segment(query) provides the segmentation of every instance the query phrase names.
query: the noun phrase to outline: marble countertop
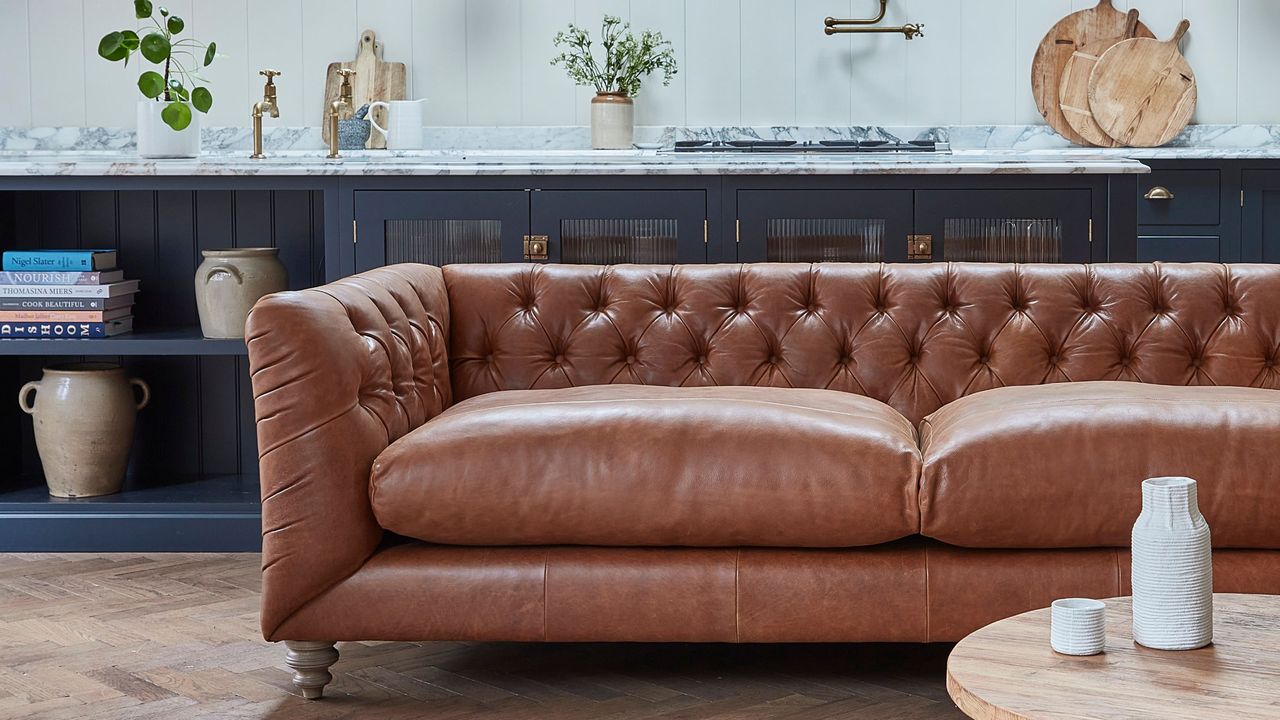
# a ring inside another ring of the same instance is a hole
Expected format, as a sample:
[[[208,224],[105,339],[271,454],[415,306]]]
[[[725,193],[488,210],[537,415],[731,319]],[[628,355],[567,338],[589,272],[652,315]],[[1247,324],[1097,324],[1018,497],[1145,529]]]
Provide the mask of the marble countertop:
[[[207,153],[196,159],[145,160],[125,151],[54,151],[0,152],[0,176],[392,176],[573,175],[850,175],[1135,174],[1150,172],[1144,164],[1117,154],[1097,152],[1065,153],[1052,150],[1016,151],[961,150],[950,154],[829,156],[806,155],[671,154],[650,150],[616,151],[540,150],[422,151],[418,152],[346,151],[343,158],[331,161],[317,151],[288,150],[271,153],[265,160],[250,160],[245,153]]]
[[[205,154],[194,160],[144,160],[136,157],[133,130],[118,128],[0,128],[0,177],[78,176],[359,176],[602,175],[864,175],[1137,174],[1149,172],[1144,160],[1280,160],[1280,125],[1191,125],[1170,146],[1150,149],[1103,149],[1074,147],[1043,125],[998,125],[994,126],[838,127],[636,127],[636,141],[669,147],[679,140],[812,140],[829,139],[885,141],[930,140],[949,142],[953,154],[923,155],[792,155],[674,154],[647,150],[590,152],[589,127],[429,127],[424,130],[427,145],[438,150],[403,153],[380,151],[348,151],[341,160],[327,160],[318,127],[267,127],[266,134],[267,160],[249,160],[250,134],[244,127],[205,128],[202,135]]]

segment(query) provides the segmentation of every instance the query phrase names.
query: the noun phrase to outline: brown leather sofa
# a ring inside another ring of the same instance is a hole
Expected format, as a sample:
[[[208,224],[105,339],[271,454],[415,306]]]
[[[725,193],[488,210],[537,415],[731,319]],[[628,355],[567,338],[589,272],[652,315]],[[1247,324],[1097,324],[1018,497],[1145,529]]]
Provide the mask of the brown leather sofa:
[[[953,641],[988,622],[1069,596],[1116,596],[1128,591],[1128,532],[1140,508],[1140,480],[1165,473],[1196,476],[1216,547],[1215,584],[1220,591],[1280,593],[1280,288],[1280,267],[1199,265],[930,265],[581,266],[505,265],[387,267],[312,290],[269,296],[249,316],[248,337],[261,455],[264,537],[262,628],[268,640],[285,640],[303,694],[318,698],[341,640],[626,641],[750,642]]]

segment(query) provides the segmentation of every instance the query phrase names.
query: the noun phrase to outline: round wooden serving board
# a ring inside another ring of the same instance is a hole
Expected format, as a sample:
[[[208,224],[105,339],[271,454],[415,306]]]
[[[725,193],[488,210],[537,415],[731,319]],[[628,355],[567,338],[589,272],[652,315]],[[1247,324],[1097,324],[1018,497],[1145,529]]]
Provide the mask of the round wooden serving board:
[[[1115,8],[1110,0],[1101,0],[1096,7],[1070,14],[1053,26],[1041,42],[1034,56],[1032,66],[1032,89],[1039,112],[1053,129],[1074,143],[1088,145],[1087,141],[1069,125],[1061,109],[1059,97],[1062,73],[1067,63],[1076,50],[1093,42],[1123,36],[1127,16]],[[1136,37],[1151,38],[1155,37],[1144,24],[1139,23]]]
[[[1090,144],[1102,147],[1115,147],[1120,144],[1102,129],[1095,120],[1089,104],[1089,84],[1092,72],[1100,56],[1116,44],[1135,36],[1139,19],[1139,11],[1133,8],[1128,14],[1123,36],[1095,41],[1077,49],[1068,61],[1062,73],[1059,97],[1061,109],[1068,124]]]
[[[974,720],[1166,720],[1177,718],[1204,720],[1274,720],[1280,717],[1280,596],[1215,594],[1214,644],[1198,650],[1179,652],[1149,650],[1131,641],[1131,598],[1107,600],[1105,653],[1085,658],[1059,655],[1050,648],[1050,609],[1037,610],[994,623],[968,636],[955,647],[948,660],[947,690],[959,708]]]
[[[1194,73],[1179,49],[1179,43],[1191,24],[1184,19],[1169,41],[1137,38],[1119,42],[1100,57],[1092,73],[1089,85],[1089,103],[1096,121],[1107,134],[1124,145],[1135,147],[1158,147],[1174,139],[1189,123],[1197,104],[1197,85]]]

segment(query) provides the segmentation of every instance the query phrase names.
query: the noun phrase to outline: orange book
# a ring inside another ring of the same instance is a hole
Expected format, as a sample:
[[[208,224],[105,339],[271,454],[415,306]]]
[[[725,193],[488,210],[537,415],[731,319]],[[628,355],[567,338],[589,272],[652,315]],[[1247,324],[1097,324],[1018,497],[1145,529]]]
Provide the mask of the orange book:
[[[56,311],[34,310],[0,310],[0,322],[56,322],[77,323],[90,322],[97,323],[115,320],[129,316],[132,311],[132,306],[110,310],[90,311]]]

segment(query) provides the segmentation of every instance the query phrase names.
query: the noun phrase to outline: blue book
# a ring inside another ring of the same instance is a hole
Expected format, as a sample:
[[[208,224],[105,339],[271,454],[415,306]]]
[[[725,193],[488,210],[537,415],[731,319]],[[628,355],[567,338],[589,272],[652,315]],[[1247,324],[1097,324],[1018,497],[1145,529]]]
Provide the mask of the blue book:
[[[7,251],[3,253],[3,271],[8,272],[34,271],[39,272],[87,272],[111,270],[115,268],[117,261],[117,250],[31,250],[29,251]]]
[[[46,339],[70,338],[72,339],[109,337],[132,331],[133,317],[127,317],[122,319],[105,322],[82,322],[78,323],[58,322],[0,322],[0,339],[29,339],[33,338]]]

